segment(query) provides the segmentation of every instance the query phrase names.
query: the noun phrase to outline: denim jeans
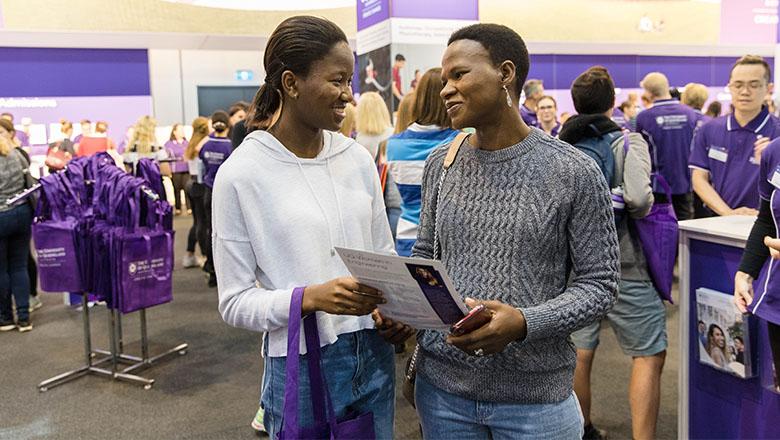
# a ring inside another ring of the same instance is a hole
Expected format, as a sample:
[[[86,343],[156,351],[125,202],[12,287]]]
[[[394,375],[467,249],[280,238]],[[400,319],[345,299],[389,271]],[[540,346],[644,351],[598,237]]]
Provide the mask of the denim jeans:
[[[29,320],[29,312],[30,280],[27,266],[31,234],[32,210],[28,204],[24,204],[7,211],[0,212],[0,321],[9,321],[13,320],[11,294],[16,303],[17,315],[18,320]]]
[[[577,398],[573,393],[562,402],[547,404],[522,404],[475,401],[446,392],[430,384],[419,374],[416,378],[415,393],[415,400],[423,431],[423,436],[426,440],[449,439],[467,440],[474,439],[561,439],[580,440],[583,434],[583,419]]]
[[[363,330],[357,332],[339,335],[337,342],[321,348],[322,372],[329,390],[336,417],[341,418],[349,412],[361,413],[373,412],[376,438],[391,440],[393,436],[393,428],[395,397],[395,370],[393,346],[383,340],[376,330]],[[262,388],[261,404],[265,412],[265,425],[271,439],[275,439],[283,424],[283,416],[286,357],[266,357],[264,364],[265,369]],[[306,355],[300,357],[299,386],[299,425],[304,428],[313,424],[313,416]]]

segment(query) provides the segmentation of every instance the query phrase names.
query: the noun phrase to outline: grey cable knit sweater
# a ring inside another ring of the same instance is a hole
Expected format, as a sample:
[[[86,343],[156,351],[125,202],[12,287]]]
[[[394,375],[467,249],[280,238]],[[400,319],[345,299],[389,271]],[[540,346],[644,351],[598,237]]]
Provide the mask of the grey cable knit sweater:
[[[480,299],[495,299],[519,308],[526,317],[528,332],[524,340],[511,343],[500,353],[480,358],[469,355],[446,343],[446,332],[424,331],[417,336],[422,349],[417,372],[440,389],[474,400],[521,403],[549,403],[561,401],[570,396],[576,357],[569,336],[571,332],[603,317],[615,302],[617,292],[619,253],[610,197],[602,174],[591,159],[564,142],[553,138],[534,128],[528,137],[516,145],[496,151],[480,150],[464,143],[442,186],[441,208],[436,206],[437,186],[448,145],[436,149],[426,162],[423,178],[421,223],[412,255],[424,258],[433,258],[434,223],[437,211],[442,260],[461,295]]]

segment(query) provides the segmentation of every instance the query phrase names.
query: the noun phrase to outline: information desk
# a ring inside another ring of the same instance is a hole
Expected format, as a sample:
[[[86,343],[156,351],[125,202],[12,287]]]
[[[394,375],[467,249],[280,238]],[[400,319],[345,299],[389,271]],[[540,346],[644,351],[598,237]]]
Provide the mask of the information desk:
[[[752,378],[743,379],[701,364],[698,359],[699,346],[697,324],[696,289],[705,288],[733,294],[733,282],[744,247],[755,218],[745,215],[680,221],[679,267],[680,345],[678,439],[749,438],[780,438],[780,395],[770,390],[774,380],[766,323],[754,317],[749,329],[752,349],[756,351],[758,375]],[[754,288],[759,289],[756,281]]]

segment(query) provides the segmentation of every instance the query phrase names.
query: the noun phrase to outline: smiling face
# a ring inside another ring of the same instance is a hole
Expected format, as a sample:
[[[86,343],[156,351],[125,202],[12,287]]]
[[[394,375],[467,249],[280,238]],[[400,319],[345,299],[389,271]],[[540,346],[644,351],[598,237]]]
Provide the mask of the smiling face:
[[[351,86],[354,64],[354,58],[352,52],[347,43],[341,42],[333,46],[329,52],[324,58],[313,63],[307,76],[291,75],[283,81],[287,95],[284,102],[284,106],[290,109],[291,114],[297,121],[312,129],[322,129],[332,131],[337,131],[346,117],[345,105],[353,100]]]
[[[445,103],[449,115],[452,121],[452,128],[459,129],[467,127],[477,128],[488,122],[495,120],[502,106],[509,108],[506,102],[506,94],[502,87],[504,83],[511,85],[514,81],[514,69],[511,69],[511,78],[507,78],[502,83],[502,71],[494,65],[486,48],[478,42],[471,40],[457,40],[447,47],[442,60],[442,79],[444,86],[440,94]],[[510,87],[513,104],[516,104],[516,97]]]
[[[732,97],[732,102],[736,111],[748,113],[755,112],[760,110],[768,93],[771,93],[772,89],[765,79],[765,68],[759,64],[745,64],[741,65],[736,65],[731,73],[729,87]]]
[[[229,125],[232,126],[246,118],[246,112],[243,110],[237,110],[229,119]]]
[[[718,328],[714,328],[712,332],[712,336],[714,345],[721,349],[725,348],[725,338],[723,332]]]
[[[536,111],[538,120],[543,123],[548,124],[555,122],[557,117],[557,110],[555,102],[551,99],[547,98],[543,98],[538,102]]]

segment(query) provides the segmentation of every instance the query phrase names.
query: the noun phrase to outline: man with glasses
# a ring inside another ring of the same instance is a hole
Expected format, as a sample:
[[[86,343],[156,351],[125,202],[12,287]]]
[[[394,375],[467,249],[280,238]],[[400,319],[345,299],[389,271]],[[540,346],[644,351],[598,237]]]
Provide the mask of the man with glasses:
[[[672,201],[678,221],[693,218],[693,202],[690,172],[688,166],[691,144],[698,118],[693,109],[682,104],[671,96],[669,82],[666,76],[659,72],[651,72],[639,83],[653,103],[651,108],[638,114],[636,121],[636,131],[640,133],[649,144],[653,170],[663,176],[671,188]],[[653,190],[656,202],[666,201],[666,195],[658,183],[654,181]]]
[[[769,113],[764,103],[766,96],[772,93],[771,73],[769,65],[761,56],[745,55],[733,65],[728,86],[732,97],[733,113],[716,118],[701,126],[694,137],[689,163],[692,173],[693,189],[702,200],[710,215],[756,215],[759,202],[757,183],[761,154],[771,140],[780,135],[780,120]]]

